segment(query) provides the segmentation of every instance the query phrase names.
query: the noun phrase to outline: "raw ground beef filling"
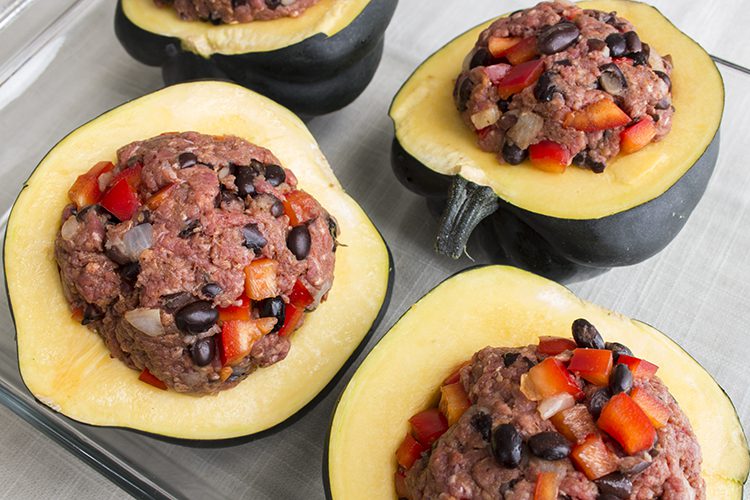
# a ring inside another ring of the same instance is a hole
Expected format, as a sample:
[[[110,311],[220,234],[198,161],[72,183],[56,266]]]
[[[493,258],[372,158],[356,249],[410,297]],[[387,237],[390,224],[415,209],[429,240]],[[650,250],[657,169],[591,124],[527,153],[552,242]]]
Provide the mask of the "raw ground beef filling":
[[[320,0],[153,0],[157,6],[172,6],[183,20],[190,21],[209,21],[215,24],[227,23],[245,23],[257,20],[271,20],[283,17],[296,17],[300,15],[307,9],[317,3]]]
[[[178,392],[211,393],[232,387],[258,368],[283,360],[290,348],[289,336],[278,335],[285,318],[281,309],[291,312],[290,296],[302,289],[308,299],[302,309],[314,309],[325,297],[333,281],[336,222],[312,197],[296,188],[297,180],[270,151],[233,136],[211,136],[190,132],[165,134],[120,148],[115,168],[94,178],[104,194],[97,203],[85,207],[71,204],[63,212],[62,227],[54,246],[66,297],[83,322],[102,337],[112,355],[136,370],[148,369],[159,380]],[[246,317],[249,296],[252,300],[248,321],[232,325],[269,325],[268,317],[277,318],[272,332],[254,330],[252,350],[227,363],[228,345],[222,346],[223,324],[218,315],[232,312],[228,307],[244,304]],[[120,187],[127,193],[130,186],[136,204],[126,216],[122,212],[127,196],[111,201]],[[247,293],[246,270],[267,270],[251,283],[261,288]],[[72,196],[84,174],[70,191]]]
[[[469,364],[460,370],[457,382],[462,385],[469,400],[469,406],[453,425],[406,471],[400,495],[410,499],[532,499],[540,472],[556,472],[559,499],[586,500],[627,498],[632,500],[649,499],[678,500],[706,498],[705,484],[700,475],[702,457],[698,442],[686,417],[664,384],[655,376],[649,379],[635,378],[632,390],[658,399],[666,410],[667,424],[656,430],[656,443],[651,449],[630,456],[611,438],[597,429],[596,419],[590,414],[598,399],[600,388],[575,377],[585,396],[564,412],[566,424],[578,438],[578,444],[588,436],[601,434],[608,458],[599,460],[597,466],[607,462],[614,475],[610,475],[609,488],[600,481],[592,481],[568,458],[544,460],[531,451],[530,438],[541,433],[559,431],[551,420],[542,418],[538,403],[527,398],[522,390],[522,377],[549,356],[540,353],[536,345],[520,348],[486,348],[475,354]],[[523,439],[523,449],[520,461],[516,466],[501,465],[490,444],[497,429],[504,424],[512,424]],[[565,364],[572,357],[572,351],[568,350],[556,356]],[[617,478],[624,478],[631,484],[624,489],[617,486]]]
[[[481,34],[456,82],[455,93],[456,104],[466,124],[476,132],[478,144],[482,150],[497,153],[500,162],[516,165],[528,157],[531,146],[548,141],[563,146],[563,163],[572,163],[602,173],[608,161],[622,151],[626,153],[662,138],[670,131],[674,109],[671,98],[672,57],[662,57],[638,36],[631,23],[613,13],[582,9],[567,2],[557,1],[543,3],[498,20]],[[646,139],[637,136],[638,146],[622,147],[622,133],[636,123],[649,120]],[[618,106],[598,110],[588,107],[603,100]],[[571,121],[572,113],[578,113],[579,122]]]

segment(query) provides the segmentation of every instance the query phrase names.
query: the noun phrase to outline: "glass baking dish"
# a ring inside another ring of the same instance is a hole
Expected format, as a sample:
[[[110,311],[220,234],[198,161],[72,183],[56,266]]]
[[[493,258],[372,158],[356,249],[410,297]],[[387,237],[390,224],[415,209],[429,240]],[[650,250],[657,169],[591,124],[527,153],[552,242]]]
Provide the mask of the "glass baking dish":
[[[746,385],[750,344],[742,336],[747,331],[750,290],[750,195],[750,169],[745,168],[750,122],[750,75],[722,64],[728,100],[722,130],[722,153],[709,189],[683,232],[664,252],[642,264],[610,272],[594,280],[571,286],[582,297],[648,322],[670,334],[715,376],[733,399],[744,426],[750,425],[750,396]],[[37,403],[24,387],[18,372],[12,319],[4,293],[0,300],[0,402],[128,492],[138,497],[217,498],[235,497],[308,499],[324,497],[322,464],[330,416],[336,401],[356,363],[331,385],[327,393],[280,430],[245,439],[193,445],[119,429],[90,427],[76,423]],[[125,54],[114,37],[112,25],[115,2],[106,0],[0,0],[0,203],[3,233],[9,210],[24,181],[47,150],[65,134],[104,111],[162,86],[159,69],[141,66]],[[421,13],[421,2],[403,0],[388,34],[385,56],[375,80],[362,97],[344,111],[311,120],[309,125],[343,184],[373,218],[391,247],[397,272],[390,310],[367,346],[371,347],[406,308],[441,280],[470,264],[487,262],[479,249],[468,248],[474,260],[447,261],[431,253],[436,226],[421,200],[401,187],[390,172],[389,151],[393,131],[386,112],[392,96],[418,63],[453,36],[496,14],[498,2],[473,0],[470,12],[457,2],[445,1],[414,30],[412,22]],[[744,48],[742,28],[750,19],[738,1],[691,7],[689,17],[679,0],[654,2],[717,56],[738,65],[750,66],[750,53]],[[528,6],[531,2],[512,1],[502,11]]]

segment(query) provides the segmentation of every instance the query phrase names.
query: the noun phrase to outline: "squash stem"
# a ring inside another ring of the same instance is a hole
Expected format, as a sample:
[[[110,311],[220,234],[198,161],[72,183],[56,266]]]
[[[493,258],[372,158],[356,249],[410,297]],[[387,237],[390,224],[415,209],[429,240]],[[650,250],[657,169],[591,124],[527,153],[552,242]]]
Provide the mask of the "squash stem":
[[[450,196],[440,222],[436,244],[436,251],[440,254],[456,259],[461,257],[471,234],[476,227],[482,220],[496,211],[499,207],[499,201],[494,191],[489,186],[480,186],[457,175],[453,179],[450,192]]]

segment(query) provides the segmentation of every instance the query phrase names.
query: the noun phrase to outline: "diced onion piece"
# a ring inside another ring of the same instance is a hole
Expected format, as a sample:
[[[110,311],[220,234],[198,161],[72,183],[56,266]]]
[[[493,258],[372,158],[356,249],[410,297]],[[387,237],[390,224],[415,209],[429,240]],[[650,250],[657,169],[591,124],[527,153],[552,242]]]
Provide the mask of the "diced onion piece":
[[[152,246],[153,242],[153,226],[149,223],[145,223],[133,227],[126,232],[121,239],[112,238],[107,241],[106,248],[114,251],[121,257],[124,262],[133,262],[137,261],[141,253]]]
[[[114,175],[112,171],[108,171],[103,173],[99,176],[97,180],[99,188],[102,193],[105,192],[110,183]]]
[[[61,235],[64,240],[68,241],[72,241],[72,239],[78,231],[80,225],[75,216],[71,216],[64,222],[61,228]]]
[[[546,420],[559,412],[570,408],[575,405],[575,398],[570,394],[566,393],[562,393],[542,400],[539,404],[537,409],[541,417]]]
[[[531,401],[539,401],[543,399],[528,374],[522,374],[520,381],[520,390],[525,397]]]
[[[124,313],[125,320],[132,325],[132,326],[148,336],[155,337],[163,335],[165,331],[161,321],[160,309],[138,308]]]
[[[544,124],[543,118],[535,113],[531,112],[523,112],[518,117],[516,124],[508,130],[507,135],[517,147],[524,150],[528,148],[535,140],[542,129]]]
[[[471,120],[476,129],[481,130],[494,124],[501,118],[501,113],[498,107],[494,105],[471,115]]]

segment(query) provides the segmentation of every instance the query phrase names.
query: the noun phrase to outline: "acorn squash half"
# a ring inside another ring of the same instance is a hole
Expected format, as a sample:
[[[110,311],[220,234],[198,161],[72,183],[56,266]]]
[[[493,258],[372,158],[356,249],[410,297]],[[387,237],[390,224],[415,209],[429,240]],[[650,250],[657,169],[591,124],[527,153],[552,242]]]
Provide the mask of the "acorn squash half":
[[[673,101],[676,110],[670,135],[634,154],[613,158],[603,174],[595,174],[591,170],[571,167],[563,174],[552,174],[535,169],[527,162],[518,166],[500,165],[494,154],[480,151],[473,132],[466,127],[454,105],[452,91],[464,59],[490,21],[463,34],[432,55],[412,75],[393,100],[390,113],[395,129],[391,163],[397,176],[406,187],[438,204],[448,200],[436,245],[441,253],[459,258],[473,229],[484,219],[477,231],[480,243],[499,263],[510,263],[563,282],[589,277],[612,267],[636,264],[656,254],[675,238],[702,197],[715,165],[719,149],[719,127],[725,102],[722,77],[708,54],[650,5],[626,0],[594,0],[580,3],[582,7],[615,12],[633,22],[639,35],[661,54],[671,54],[674,60]]]
[[[372,79],[382,56],[385,30],[395,10],[398,0],[322,0],[297,17],[237,24],[214,25],[207,22],[189,22],[181,20],[173,9],[155,7],[153,0],[118,0],[115,18],[115,32],[122,45],[131,56],[148,65],[161,66],[165,83],[172,84],[191,80],[211,78],[227,79],[262,93],[302,115],[320,115],[343,108],[362,93]]]
[[[389,294],[390,266],[389,252],[379,233],[356,202],[345,193],[309,131],[294,114],[266,98],[234,84],[219,82],[197,82],[170,87],[115,108],[72,132],[47,154],[25,185],[11,212],[6,235],[4,258],[9,297],[16,326],[19,368],[25,385],[40,402],[75,420],[93,425],[125,427],[169,437],[200,440],[228,438],[252,434],[275,426],[301,409],[328,385],[373,327]],[[233,134],[270,149],[297,176],[300,187],[313,195],[338,220],[343,245],[338,249],[334,283],[327,300],[306,317],[305,324],[292,336],[292,347],[286,360],[255,372],[236,387],[213,396],[199,397],[158,389],[138,380],[139,373],[111,356],[98,335],[73,320],[63,292],[53,252],[55,236],[60,226],[60,214],[67,202],[67,191],[77,176],[99,160],[114,159],[118,147],[165,132],[189,130],[210,134]]]
[[[633,349],[635,354],[659,365],[659,375],[688,417],[701,446],[703,457],[702,474],[706,481],[708,499],[741,499],[750,464],[747,441],[733,405],[721,388],[699,364],[667,336],[647,325],[581,300],[561,285],[513,267],[485,266],[460,273],[439,285],[409,309],[370,353],[354,375],[340,399],[331,426],[325,468],[329,496],[336,500],[370,499],[375,500],[396,498],[393,478],[396,467],[395,452],[408,430],[410,416],[437,403],[440,383],[461,363],[486,346],[521,346],[538,343],[538,335],[570,337],[570,326],[576,318],[585,318],[593,323],[607,341],[621,342]]]

